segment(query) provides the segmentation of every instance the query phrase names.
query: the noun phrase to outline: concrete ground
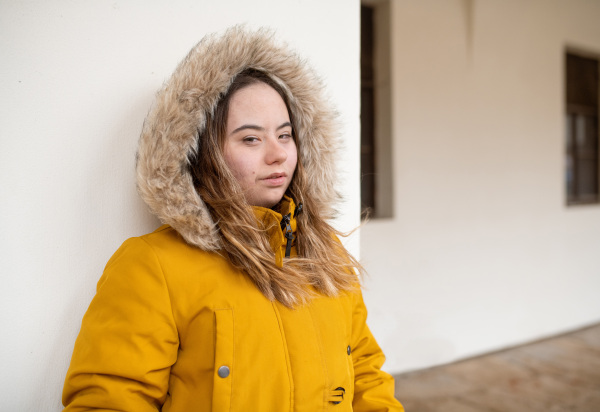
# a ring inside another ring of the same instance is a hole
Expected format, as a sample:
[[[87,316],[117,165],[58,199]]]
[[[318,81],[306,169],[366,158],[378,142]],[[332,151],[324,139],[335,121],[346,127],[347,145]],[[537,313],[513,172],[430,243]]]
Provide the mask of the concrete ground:
[[[396,396],[403,404],[407,412],[502,412],[555,411],[600,412],[600,324],[578,331],[525,345],[434,368],[396,375]]]

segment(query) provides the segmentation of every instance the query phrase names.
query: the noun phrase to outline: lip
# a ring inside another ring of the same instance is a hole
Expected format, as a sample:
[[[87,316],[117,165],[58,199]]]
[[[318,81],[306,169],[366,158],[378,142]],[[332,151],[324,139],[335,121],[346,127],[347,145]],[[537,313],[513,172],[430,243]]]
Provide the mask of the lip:
[[[287,174],[282,172],[280,173],[273,173],[262,179],[261,180],[270,186],[279,186],[285,183],[287,179]]]

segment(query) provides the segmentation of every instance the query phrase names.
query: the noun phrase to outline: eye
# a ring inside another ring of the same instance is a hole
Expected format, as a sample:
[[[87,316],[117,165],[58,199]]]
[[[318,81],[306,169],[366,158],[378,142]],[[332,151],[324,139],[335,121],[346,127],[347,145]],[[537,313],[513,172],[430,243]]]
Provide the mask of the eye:
[[[254,143],[258,141],[258,138],[255,136],[247,136],[243,138],[243,142],[248,143]]]
[[[291,133],[287,132],[282,133],[279,137],[281,139],[287,140],[292,139],[292,137]]]

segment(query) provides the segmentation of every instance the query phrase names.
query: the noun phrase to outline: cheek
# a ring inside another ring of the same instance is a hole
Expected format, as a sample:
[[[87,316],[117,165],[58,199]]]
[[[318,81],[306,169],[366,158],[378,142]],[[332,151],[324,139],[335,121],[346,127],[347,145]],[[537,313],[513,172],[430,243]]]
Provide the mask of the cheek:
[[[288,162],[290,166],[291,171],[294,172],[296,168],[297,164],[297,149],[295,143],[290,149],[288,152]]]
[[[246,188],[254,181],[254,177],[256,173],[252,165],[252,162],[249,156],[238,154],[233,154],[225,150],[225,162],[232,172],[242,187]]]

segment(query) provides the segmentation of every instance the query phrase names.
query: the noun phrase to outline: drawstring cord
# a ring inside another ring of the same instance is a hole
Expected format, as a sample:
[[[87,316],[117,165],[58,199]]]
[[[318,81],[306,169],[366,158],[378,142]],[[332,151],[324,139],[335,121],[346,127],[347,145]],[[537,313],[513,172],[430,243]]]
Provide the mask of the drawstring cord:
[[[291,213],[289,213],[283,217],[280,224],[282,230],[285,230],[284,236],[287,239],[285,257],[289,259],[291,252],[292,242],[294,238],[290,222],[291,220]],[[295,211],[295,217],[301,212],[303,208],[303,204],[299,203]]]
[[[284,235],[287,240],[286,244],[286,248],[285,257],[288,258],[290,257],[292,242],[293,238],[294,238],[290,223],[291,218],[291,214],[284,215],[281,221],[281,229],[286,231]]]

